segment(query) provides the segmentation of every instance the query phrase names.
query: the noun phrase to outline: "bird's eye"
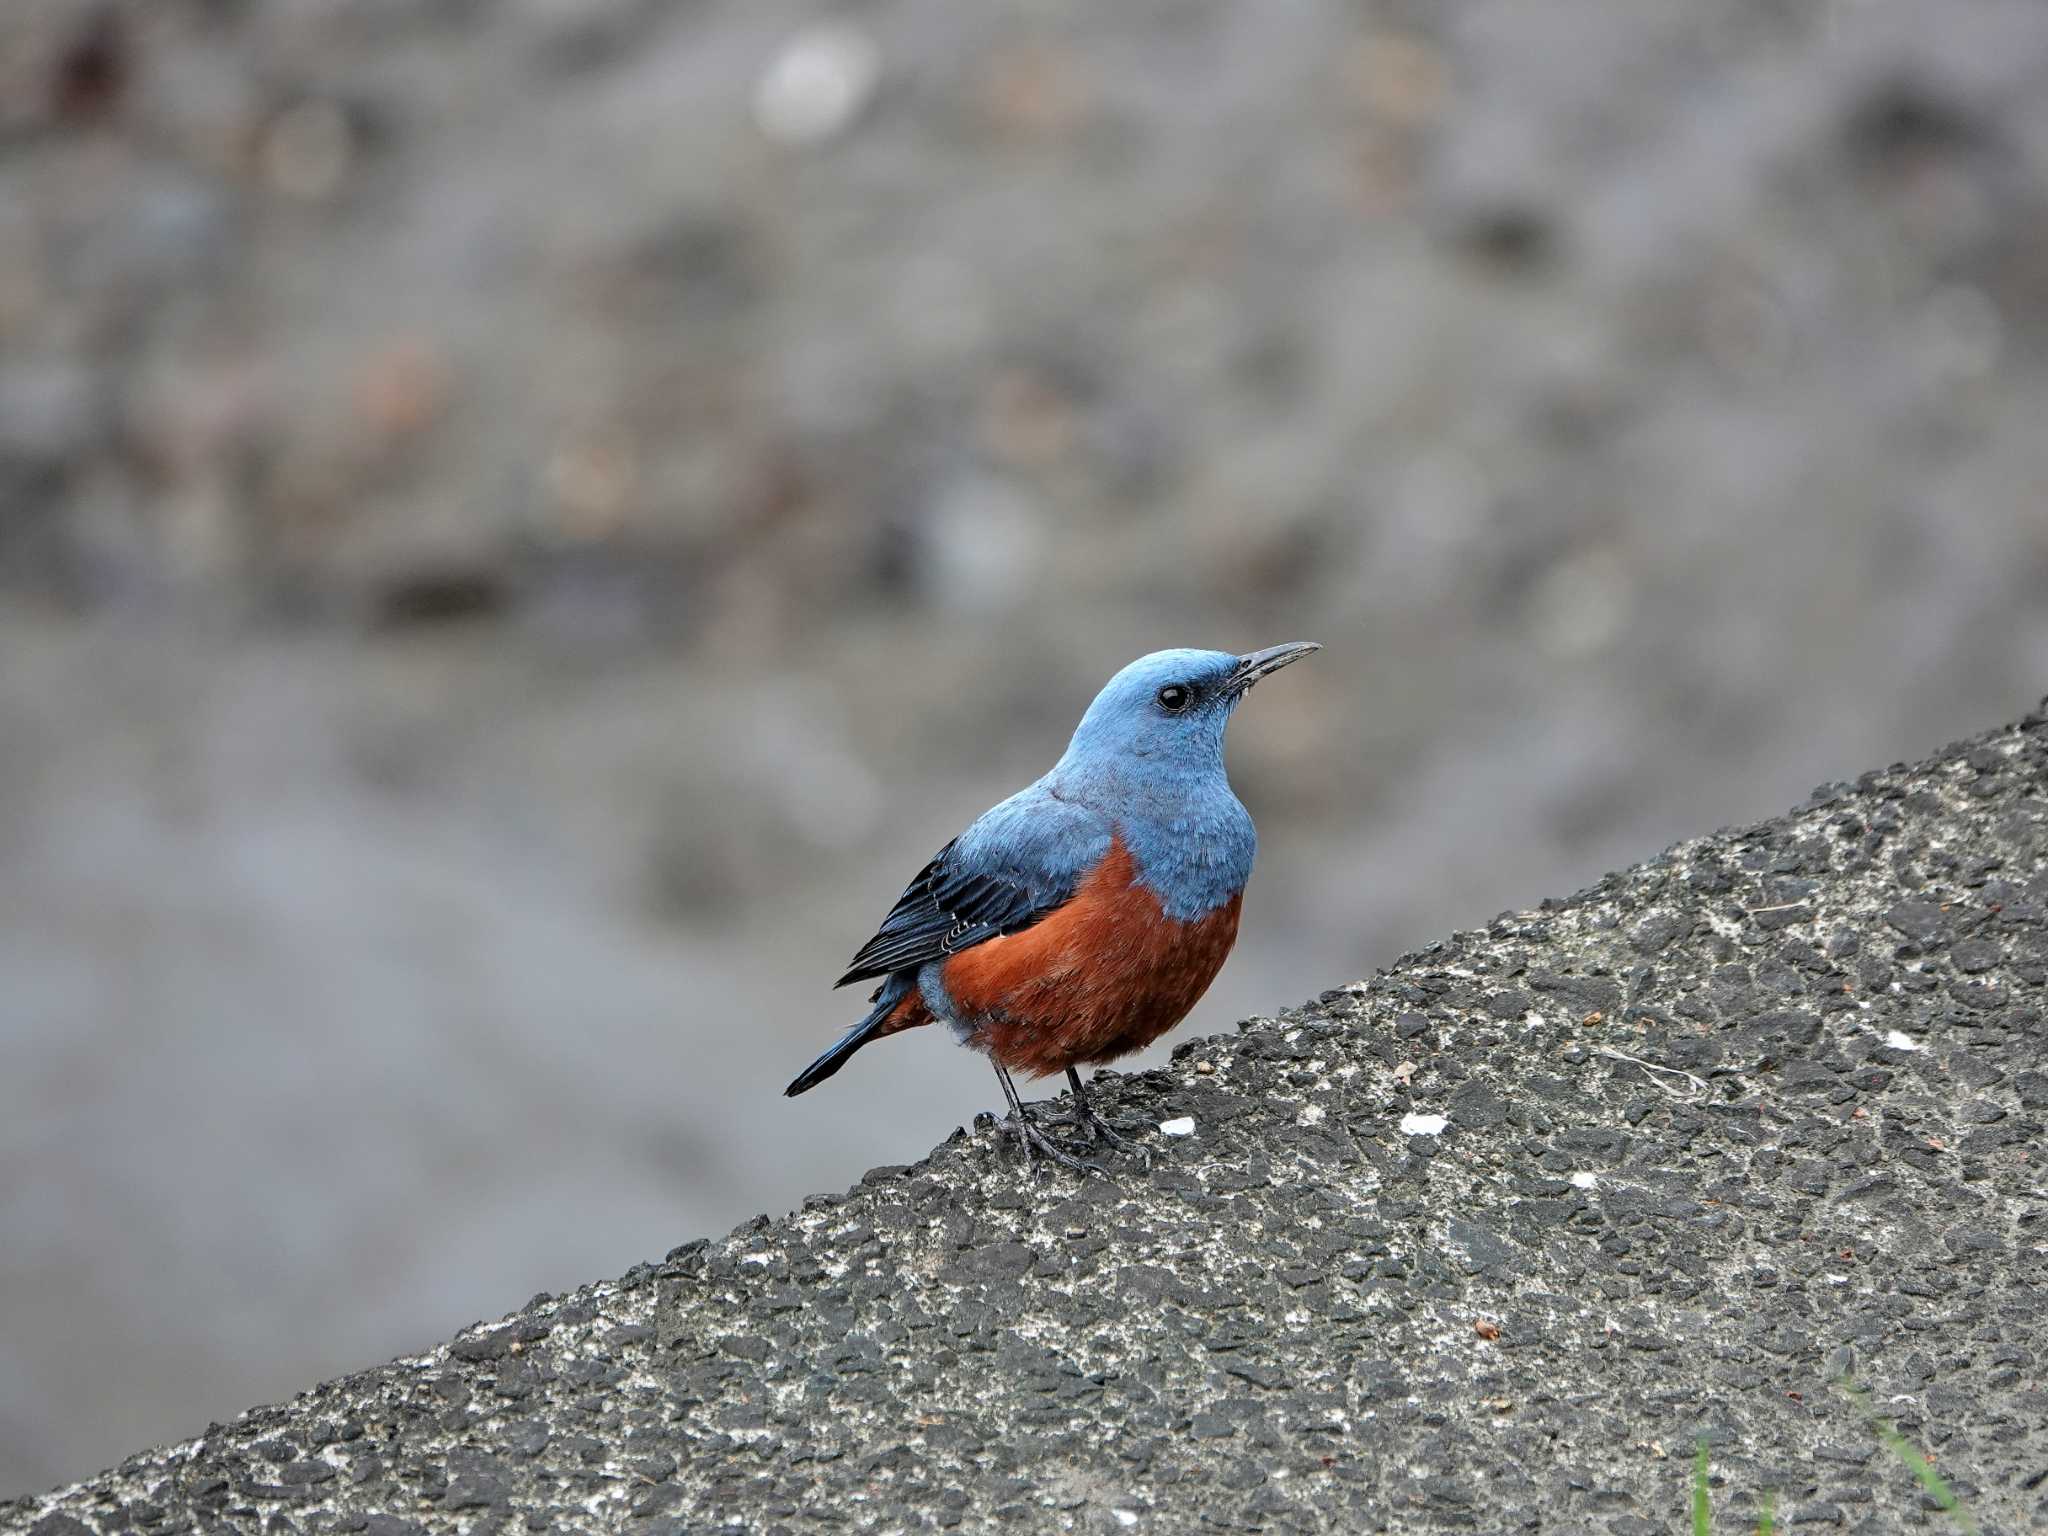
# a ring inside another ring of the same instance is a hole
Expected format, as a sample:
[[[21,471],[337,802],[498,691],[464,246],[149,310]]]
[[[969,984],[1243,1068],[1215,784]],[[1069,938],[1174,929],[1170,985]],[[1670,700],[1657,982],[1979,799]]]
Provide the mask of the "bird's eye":
[[[1190,689],[1183,685],[1173,684],[1162,687],[1156,695],[1157,703],[1164,709],[1170,712],[1182,711],[1189,703],[1192,695]]]

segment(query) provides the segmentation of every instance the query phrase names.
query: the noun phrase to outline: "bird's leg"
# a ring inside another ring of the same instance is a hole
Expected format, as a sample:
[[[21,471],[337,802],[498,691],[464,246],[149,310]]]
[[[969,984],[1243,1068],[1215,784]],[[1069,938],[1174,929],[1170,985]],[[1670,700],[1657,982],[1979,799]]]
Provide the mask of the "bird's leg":
[[[1017,1138],[1024,1148],[1028,1164],[1040,1154],[1071,1170],[1082,1173],[1103,1171],[1096,1165],[1076,1157],[1059,1147],[1026,1112],[1010,1075],[1002,1065],[992,1061],[1011,1113],[995,1125],[999,1133]]]
[[[1073,1106],[1071,1117],[1074,1125],[1093,1141],[1101,1141],[1118,1150],[1134,1150],[1134,1144],[1115,1130],[1108,1121],[1097,1113],[1089,1102],[1078,1074],[1072,1066],[1066,1072],[1072,1090]]]

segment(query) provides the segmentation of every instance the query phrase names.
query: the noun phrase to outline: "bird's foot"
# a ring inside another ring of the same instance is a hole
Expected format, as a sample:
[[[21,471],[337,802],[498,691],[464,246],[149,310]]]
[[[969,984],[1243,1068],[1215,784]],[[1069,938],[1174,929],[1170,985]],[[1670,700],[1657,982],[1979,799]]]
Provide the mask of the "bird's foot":
[[[1101,1143],[1120,1151],[1145,1151],[1142,1147],[1117,1131],[1109,1121],[1095,1111],[1092,1105],[1084,1098],[1076,1097],[1067,1117],[1071,1124],[1092,1143]]]
[[[1012,1114],[994,1122],[993,1127],[999,1135],[1016,1140],[1023,1148],[1027,1165],[1034,1165],[1041,1155],[1074,1172],[1100,1174],[1106,1172],[1100,1165],[1075,1156],[1058,1145],[1021,1107]]]

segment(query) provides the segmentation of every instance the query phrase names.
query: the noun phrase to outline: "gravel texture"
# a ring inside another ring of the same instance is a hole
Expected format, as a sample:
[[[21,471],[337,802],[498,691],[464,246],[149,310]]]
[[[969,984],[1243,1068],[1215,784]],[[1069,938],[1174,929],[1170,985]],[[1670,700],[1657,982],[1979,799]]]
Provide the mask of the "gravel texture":
[[[1170,1068],[1105,1084],[1125,1122],[1194,1121],[1097,1180],[1027,1174],[982,1130],[802,1208],[464,1333],[442,1349],[343,1379],[0,1515],[8,1531],[427,1530],[977,1529],[1008,1518],[1042,1529],[1672,1531],[1682,1519],[1695,1437],[1708,1441],[1722,1529],[1752,1528],[1766,1489],[1792,1527],[1916,1530],[1941,1520],[1838,1381],[1850,1377],[1933,1460],[1989,1533],[2048,1525],[2048,1406],[2039,1345],[2048,1203],[2035,1150],[2048,1100],[2042,1009],[2048,948],[2048,712],[1927,761],[1826,788],[1785,818],[1692,841],[1573,897],[1446,940],[1312,1004],[1179,1049]]]

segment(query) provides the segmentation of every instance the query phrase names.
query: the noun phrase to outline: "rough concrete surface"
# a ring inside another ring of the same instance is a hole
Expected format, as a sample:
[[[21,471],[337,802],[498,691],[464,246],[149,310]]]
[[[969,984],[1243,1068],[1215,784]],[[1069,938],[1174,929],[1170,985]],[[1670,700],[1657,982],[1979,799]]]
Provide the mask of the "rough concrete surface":
[[[1179,1049],[1169,1069],[1113,1080],[1106,1096],[1128,1122],[1194,1122],[1098,1180],[1029,1174],[981,1131],[831,1196],[465,1333],[443,1348],[343,1379],[0,1515],[0,1526],[50,1536],[133,1530],[892,1530],[1020,1525],[1057,1530],[1330,1529],[1661,1532],[1680,1528],[1695,1437],[1709,1442],[1721,1529],[1752,1528],[1767,1489],[1786,1523],[1891,1532],[1943,1521],[1836,1380],[1848,1376],[1933,1459],[1988,1533],[2048,1526],[2048,1398],[2039,1361],[2048,1203],[2036,1150],[2048,1097],[2042,1002],[2048,968],[2048,711],[1922,763],[1827,788],[1780,820],[1695,840],[1563,902],[1456,935],[1312,1004]]]

